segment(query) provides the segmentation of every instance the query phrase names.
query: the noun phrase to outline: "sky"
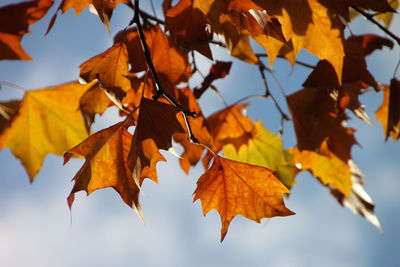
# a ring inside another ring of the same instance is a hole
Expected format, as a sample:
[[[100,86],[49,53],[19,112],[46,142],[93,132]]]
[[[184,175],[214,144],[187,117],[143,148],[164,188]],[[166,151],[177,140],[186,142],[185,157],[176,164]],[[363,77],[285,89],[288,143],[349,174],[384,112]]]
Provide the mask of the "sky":
[[[71,213],[65,201],[73,185],[71,179],[83,163],[82,159],[73,159],[63,167],[61,157],[49,155],[35,181],[31,185],[22,166],[7,149],[0,150],[0,266],[12,267],[61,266],[277,266],[281,267],[292,266],[400,266],[400,234],[400,174],[400,143],[389,140],[385,144],[380,123],[376,122],[371,126],[353,116],[348,125],[358,129],[356,137],[360,145],[353,148],[353,158],[365,175],[366,189],[375,202],[377,215],[384,229],[383,234],[361,217],[340,206],[315,179],[306,173],[300,174],[290,197],[284,202],[296,215],[283,218],[265,219],[259,224],[239,216],[232,221],[224,242],[220,243],[220,218],[215,210],[203,217],[200,202],[192,203],[196,181],[203,172],[202,166],[196,167],[187,175],[179,168],[178,159],[167,152],[162,152],[169,162],[158,164],[159,184],[145,180],[141,202],[145,220],[144,225],[135,213],[124,204],[113,189],[98,190],[88,197],[83,193],[78,193]],[[23,38],[22,45],[35,61],[0,61],[0,80],[31,90],[50,86],[78,79],[81,63],[112,46],[112,36],[129,23],[132,13],[127,7],[118,7],[111,21],[111,35],[107,33],[97,17],[86,10],[76,18],[72,10],[60,16],[49,35],[43,36],[50,19],[56,8],[56,3],[46,17],[31,27],[31,33]],[[263,92],[261,81],[256,67],[235,60],[230,75],[215,83],[228,103],[232,103],[245,95]],[[393,69],[400,55],[400,48],[396,46],[391,52],[386,48],[368,57],[369,69],[379,82],[388,83],[393,75]],[[309,70],[298,66],[293,69],[279,58],[273,68],[287,95],[299,89]],[[276,132],[279,126],[279,115],[269,100],[254,100],[247,113],[255,120],[263,120],[266,127]],[[211,92],[206,92],[200,103],[206,116],[222,107],[220,99]],[[94,130],[99,130],[114,124],[120,120],[115,109],[110,109],[95,121]],[[370,118],[374,119],[374,113],[381,103],[381,95],[370,92],[361,97]],[[350,29],[355,33],[382,33],[363,19],[358,17]],[[0,101],[22,97],[21,92],[4,85],[0,90]],[[287,122],[283,139],[286,147],[292,147],[295,143],[292,125]],[[233,60],[224,50],[213,49],[214,57],[221,60]],[[200,67],[205,73],[211,62],[198,55]],[[303,51],[299,58],[315,64],[316,58]],[[270,81],[272,91],[287,110],[277,87]],[[397,18],[391,30],[400,36],[400,22]],[[189,82],[194,86],[201,81],[196,78]],[[0,6],[13,2],[1,0]]]

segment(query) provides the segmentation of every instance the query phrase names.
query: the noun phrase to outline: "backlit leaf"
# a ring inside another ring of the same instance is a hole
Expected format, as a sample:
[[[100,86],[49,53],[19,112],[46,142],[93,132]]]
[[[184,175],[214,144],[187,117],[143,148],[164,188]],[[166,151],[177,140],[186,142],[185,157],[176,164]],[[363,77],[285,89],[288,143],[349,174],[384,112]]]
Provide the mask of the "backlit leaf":
[[[252,165],[231,160],[218,156],[214,156],[214,160],[212,165],[199,179],[197,183],[197,187],[194,193],[194,201],[201,199],[203,215],[206,215],[209,211],[214,209],[220,213],[222,226],[221,231],[221,242],[225,238],[230,223],[236,215],[241,215],[259,223],[262,218],[268,218],[278,216],[287,216],[295,214],[285,207],[283,200],[283,195],[289,191],[275,176],[273,171],[263,167]]]

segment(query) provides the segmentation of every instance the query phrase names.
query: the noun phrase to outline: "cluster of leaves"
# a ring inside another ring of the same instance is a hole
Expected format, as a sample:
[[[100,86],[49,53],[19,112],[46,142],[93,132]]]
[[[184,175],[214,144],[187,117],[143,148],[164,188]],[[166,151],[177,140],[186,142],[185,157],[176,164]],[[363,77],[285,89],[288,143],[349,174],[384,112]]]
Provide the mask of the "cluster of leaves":
[[[67,201],[71,207],[76,192],[85,191],[89,194],[96,190],[111,187],[117,191],[124,202],[142,216],[139,199],[142,184],[147,177],[157,183],[156,164],[166,160],[158,150],[170,150],[173,140],[182,145],[184,151],[180,158],[180,165],[186,173],[201,160],[206,171],[198,180],[193,201],[200,199],[204,215],[213,209],[218,211],[222,220],[221,241],[225,237],[231,220],[238,214],[258,222],[263,218],[295,214],[284,206],[284,197],[295,183],[295,176],[302,171],[309,171],[327,188],[339,202],[364,217],[379,228],[379,221],[374,213],[374,204],[363,188],[362,174],[352,159],[351,150],[357,142],[354,136],[355,129],[346,127],[348,109],[361,119],[370,122],[358,97],[370,87],[384,95],[383,103],[376,113],[376,119],[382,122],[386,138],[400,139],[400,81],[393,78],[388,85],[379,84],[368,70],[365,57],[383,46],[392,48],[394,44],[391,39],[371,34],[345,37],[344,30],[354,14],[349,10],[354,10],[382,28],[400,45],[399,38],[387,29],[398,1],[377,0],[373,1],[343,0],[268,1],[260,0],[180,0],[173,4],[171,0],[164,0],[162,6],[165,20],[158,18],[139,8],[139,1],[119,0],[62,0],[50,22],[48,33],[56,21],[57,13],[74,9],[77,15],[91,4],[108,30],[113,9],[122,2],[135,12],[129,27],[115,34],[112,47],[82,63],[80,67],[80,77],[85,83],[74,82],[25,92],[24,99],[0,103],[0,149],[7,147],[22,162],[32,182],[40,169],[44,159],[48,153],[63,155],[65,164],[74,155],[86,158],[85,162],[73,179],[75,183]],[[228,75],[232,63],[214,60],[210,45],[217,45],[225,48],[233,56],[254,66],[260,74],[266,90],[263,97],[272,99],[283,120],[292,120],[297,138],[297,146],[285,150],[280,135],[268,131],[261,121],[254,121],[243,112],[249,104],[232,104],[205,118],[197,100],[210,88],[218,92],[212,82]],[[33,0],[0,7],[0,59],[17,60],[31,60],[20,43],[29,26],[42,18],[53,4],[53,0]],[[286,115],[268,88],[265,72],[272,73],[262,60],[266,56],[271,67],[277,57],[313,68],[303,84],[304,88],[286,97],[291,116]],[[90,129],[97,113],[101,114],[112,105],[120,108],[121,122],[92,134]],[[188,80],[198,72],[194,58],[200,54],[215,62],[201,84],[189,89]],[[303,48],[321,59],[315,67],[296,61],[296,56]],[[253,52],[255,44],[265,49],[266,55]],[[379,20],[383,20],[387,27],[382,26]]]

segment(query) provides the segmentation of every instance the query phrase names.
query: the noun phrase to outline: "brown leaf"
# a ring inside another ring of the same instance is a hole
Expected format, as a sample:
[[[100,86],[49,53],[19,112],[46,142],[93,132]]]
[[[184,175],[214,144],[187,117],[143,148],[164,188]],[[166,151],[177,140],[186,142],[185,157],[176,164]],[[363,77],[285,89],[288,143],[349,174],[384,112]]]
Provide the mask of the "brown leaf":
[[[197,99],[200,98],[203,93],[207,90],[214,80],[218,79],[223,78],[227,75],[228,75],[232,64],[232,62],[219,61],[217,60],[215,64],[212,65],[209,72],[203,81],[200,88],[196,88],[193,90],[194,94]]]
[[[177,4],[166,12],[165,27],[171,34],[174,40],[180,45],[184,47],[196,50],[205,56],[212,60],[213,59],[211,51],[209,46],[209,42],[212,38],[212,33],[206,30],[207,20],[203,12],[198,8],[194,7],[191,0],[180,0]]]
[[[149,178],[156,182],[158,182],[156,170],[156,165],[158,161],[166,161],[164,157],[160,154],[159,149],[167,150],[172,147],[172,135],[176,133],[184,133],[185,131],[182,127],[177,118],[177,114],[181,111],[174,106],[144,98],[142,98],[140,106],[140,111],[137,124],[133,138],[129,159],[129,165],[133,172],[133,180],[140,186],[145,178]]]
[[[338,157],[346,163],[351,157],[351,151],[352,145],[357,144],[356,140],[353,134],[355,129],[347,128],[342,125],[346,118],[344,113],[337,115],[336,110],[336,102],[328,90],[320,88],[305,88],[287,97],[289,107],[293,120],[299,149],[304,150],[317,151],[320,147],[323,141],[327,140],[329,149]]]
[[[35,23],[45,16],[48,10],[53,4],[53,0],[33,0],[35,1],[30,1],[7,5],[0,8],[0,59],[17,60],[33,60],[23,49],[20,42],[23,36],[29,32],[29,26]]]
[[[75,147],[67,151],[64,155],[64,164],[68,162],[73,155],[85,157],[85,162],[73,179],[75,183],[68,198],[69,207],[73,204],[75,192],[84,191],[89,195],[96,190],[111,187],[115,189],[120,195],[123,201],[130,207],[137,211],[139,216],[142,218],[141,210],[139,202],[139,196],[140,188],[132,178],[132,170],[130,169],[128,157],[132,139],[132,135],[126,130],[129,125],[129,120],[121,122],[95,133]]]
[[[209,211],[214,209],[220,213],[222,226],[221,231],[221,242],[223,241],[229,228],[229,224],[236,215],[241,215],[259,223],[262,218],[268,218],[278,216],[287,216],[295,214],[284,206],[283,195],[289,191],[275,176],[273,171],[263,167],[252,165],[231,160],[215,155],[213,164],[199,179],[197,183],[197,187],[194,193],[194,201],[201,199],[203,215],[206,215]]]
[[[393,140],[400,139],[400,110],[399,106],[400,100],[400,81],[394,78],[391,81],[390,87],[385,87],[384,91],[383,102],[379,108],[376,112],[376,119],[381,122],[385,133],[385,141],[391,136]]]
[[[52,18],[48,27],[46,35],[50,31],[54,24],[56,20],[58,12],[61,11],[63,15],[66,12],[70,9],[75,9],[75,15],[78,16],[84,9],[90,5],[93,5],[97,12],[97,14],[105,26],[108,32],[110,32],[110,21],[113,11],[119,3],[124,3],[131,6],[130,0],[62,0],[58,8]]]

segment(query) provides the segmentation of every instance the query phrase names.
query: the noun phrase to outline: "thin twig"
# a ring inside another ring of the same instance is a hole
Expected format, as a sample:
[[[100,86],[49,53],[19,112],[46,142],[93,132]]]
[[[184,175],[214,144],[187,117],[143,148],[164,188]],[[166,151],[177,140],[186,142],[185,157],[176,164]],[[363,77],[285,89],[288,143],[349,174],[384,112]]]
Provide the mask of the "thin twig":
[[[397,63],[393,74],[393,78],[395,78],[396,75],[398,70],[399,70],[400,64],[400,56],[399,59]]]
[[[260,76],[261,74],[263,84],[266,91],[265,92],[265,96],[267,97],[271,97],[271,100],[281,115],[282,119],[285,120],[289,121],[290,120],[289,116],[285,113],[278,103],[273,95],[270,91],[268,85],[264,71],[265,69],[265,67],[261,65],[259,67]]]
[[[158,23],[159,24],[160,24],[164,25],[165,23],[165,22],[157,17],[150,14],[142,10],[139,10],[140,17],[141,15],[143,18],[152,20]]]
[[[1,90],[2,86],[4,86],[15,89],[23,93],[24,94],[27,90],[22,87],[15,84],[3,81],[0,81],[0,88]]]
[[[359,8],[353,5],[350,6],[368,20],[374,24],[384,32],[394,39],[398,44],[399,46],[400,44],[400,38],[384,26],[377,21],[372,14],[370,14]]]

